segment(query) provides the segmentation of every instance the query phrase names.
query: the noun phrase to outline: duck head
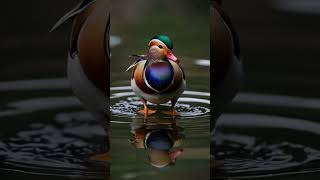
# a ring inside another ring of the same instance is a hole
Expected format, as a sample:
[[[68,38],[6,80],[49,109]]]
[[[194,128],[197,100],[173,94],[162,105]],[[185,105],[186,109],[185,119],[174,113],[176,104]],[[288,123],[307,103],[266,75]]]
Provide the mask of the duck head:
[[[160,35],[151,39],[149,43],[148,57],[150,57],[147,59],[154,60],[163,60],[165,59],[170,60],[175,62],[179,62],[178,61],[177,57],[173,54],[173,43],[171,39],[168,36],[164,35]]]

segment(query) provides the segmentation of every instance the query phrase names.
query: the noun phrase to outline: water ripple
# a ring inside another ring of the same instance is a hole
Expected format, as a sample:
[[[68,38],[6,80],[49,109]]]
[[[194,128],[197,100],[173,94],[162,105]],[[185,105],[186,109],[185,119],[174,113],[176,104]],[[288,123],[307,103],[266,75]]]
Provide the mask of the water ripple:
[[[210,99],[210,93],[193,91],[185,91],[182,97],[180,97],[176,106],[177,111],[180,113],[181,117],[186,117],[193,118],[201,116],[208,116],[210,112],[210,102],[209,97]],[[112,115],[117,116],[138,116],[137,111],[143,107],[143,104],[139,98],[134,96],[136,95],[132,91],[130,86],[126,86],[122,87],[112,87],[111,89],[113,93],[111,95],[112,104],[111,109]],[[170,103],[166,103],[161,105],[160,110],[168,110],[170,107]],[[160,107],[154,107],[155,105],[148,104],[152,108],[157,109]],[[205,98],[199,98],[199,96],[203,97]]]
[[[218,124],[217,130],[213,139],[215,143],[216,158],[225,160],[224,166],[218,170],[216,176],[219,177],[246,178],[274,176],[294,174],[300,174],[320,171],[320,152],[317,137],[311,135],[318,135],[320,131],[320,124],[318,123],[306,120],[286,117],[254,114],[228,114],[222,116]],[[272,133],[264,133],[267,131],[272,131]],[[307,141],[305,137],[309,137]]]

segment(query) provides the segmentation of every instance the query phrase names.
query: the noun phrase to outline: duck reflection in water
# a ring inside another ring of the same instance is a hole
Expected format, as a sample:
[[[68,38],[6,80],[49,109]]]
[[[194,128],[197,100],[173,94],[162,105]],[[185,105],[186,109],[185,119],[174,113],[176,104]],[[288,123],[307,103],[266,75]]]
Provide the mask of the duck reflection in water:
[[[152,122],[140,119],[133,119],[131,126],[131,130],[132,136],[129,140],[130,144],[139,149],[145,149],[147,153],[149,163],[154,167],[161,168],[175,165],[178,156],[180,156],[183,152],[183,148],[181,148],[183,140],[185,137],[183,133],[184,129],[176,124],[175,120],[171,121],[161,121],[157,120]]]

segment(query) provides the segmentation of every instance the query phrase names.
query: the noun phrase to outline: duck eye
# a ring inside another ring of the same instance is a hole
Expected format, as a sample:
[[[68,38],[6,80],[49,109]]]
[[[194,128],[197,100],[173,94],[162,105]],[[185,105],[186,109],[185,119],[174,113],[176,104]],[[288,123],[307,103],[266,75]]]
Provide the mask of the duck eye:
[[[164,47],[161,45],[157,46],[161,49]]]

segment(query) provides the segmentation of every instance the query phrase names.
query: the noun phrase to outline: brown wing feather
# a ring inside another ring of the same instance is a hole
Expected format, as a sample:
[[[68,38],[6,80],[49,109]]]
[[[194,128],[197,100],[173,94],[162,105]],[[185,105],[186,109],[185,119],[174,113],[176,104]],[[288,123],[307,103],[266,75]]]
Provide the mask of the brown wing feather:
[[[110,70],[109,68],[110,64],[109,49],[109,44],[105,42],[109,42],[110,15],[110,0],[97,0],[94,5],[94,8],[84,23],[79,33],[78,39],[78,43],[79,59],[82,67],[88,79],[92,81],[95,85],[105,93],[109,95],[109,89],[110,79],[109,81],[110,73],[109,75]]]
[[[213,80],[213,86],[214,88],[219,85],[222,80],[223,80],[227,73],[231,62],[233,58],[234,52],[233,40],[232,33],[224,21],[219,12],[217,9],[219,9],[218,5],[216,5],[214,1],[211,7],[210,12],[211,10],[210,17],[210,27],[211,31],[210,36],[210,40],[212,47],[210,50],[211,58],[213,60],[213,64],[214,72],[212,80]]]
[[[82,12],[77,16],[76,16],[74,21],[73,24],[71,36],[70,41],[69,52],[71,57],[76,52],[78,47],[77,48],[78,37],[82,27],[85,22],[90,14],[91,14],[94,9],[94,5],[96,4],[93,4],[89,6]]]

